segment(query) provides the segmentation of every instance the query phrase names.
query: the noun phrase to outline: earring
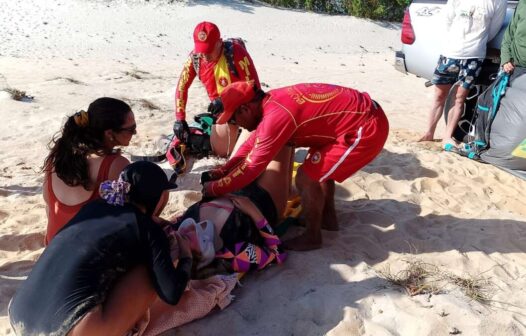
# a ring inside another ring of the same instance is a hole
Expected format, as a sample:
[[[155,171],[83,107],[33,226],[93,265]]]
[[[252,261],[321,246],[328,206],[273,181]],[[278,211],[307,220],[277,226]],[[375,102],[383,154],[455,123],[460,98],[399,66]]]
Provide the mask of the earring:
[[[115,140],[115,138],[114,137],[110,137],[110,141],[114,142]]]

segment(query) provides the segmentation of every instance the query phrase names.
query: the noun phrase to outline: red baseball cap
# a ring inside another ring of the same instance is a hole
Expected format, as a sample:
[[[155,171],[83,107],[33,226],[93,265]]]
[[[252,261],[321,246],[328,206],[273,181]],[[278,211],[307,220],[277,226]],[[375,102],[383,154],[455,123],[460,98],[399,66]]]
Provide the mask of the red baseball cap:
[[[220,96],[223,106],[223,113],[219,117],[216,122],[218,124],[223,124],[229,121],[237,108],[243,104],[250,102],[255,96],[254,81],[241,81],[235,82],[227,86],[222,92]]]
[[[212,52],[217,41],[220,40],[220,32],[217,26],[210,22],[204,22],[199,23],[195,28],[193,36],[194,40],[194,52],[208,54]]]

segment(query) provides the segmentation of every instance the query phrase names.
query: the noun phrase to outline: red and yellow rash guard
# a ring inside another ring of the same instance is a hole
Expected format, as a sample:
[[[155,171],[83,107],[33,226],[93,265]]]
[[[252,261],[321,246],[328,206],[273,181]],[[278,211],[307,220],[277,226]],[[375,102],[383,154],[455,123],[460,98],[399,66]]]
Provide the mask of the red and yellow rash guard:
[[[233,47],[233,61],[239,77],[229,70],[226,58],[223,51],[218,61],[208,62],[199,58],[199,78],[205,87],[209,96],[210,100],[218,98],[223,89],[229,84],[233,82],[254,80],[257,86],[260,87],[258,76],[253,62],[246,49],[234,42]],[[188,95],[188,90],[196,76],[197,75],[192,62],[193,56],[192,52],[185,63],[177,85],[175,97],[175,112],[176,120],[185,120],[186,114],[186,107]]]
[[[235,156],[230,159],[221,169],[227,174],[222,178],[213,182],[208,190],[212,196],[219,196],[240,189],[255,180],[265,169],[269,163],[284,145],[288,143],[298,147],[322,147],[327,144],[334,143],[339,136],[359,129],[362,124],[371,118],[371,111],[372,101],[369,95],[349,88],[327,84],[300,84],[269,91],[263,102],[263,117],[257,128],[239,149]]]

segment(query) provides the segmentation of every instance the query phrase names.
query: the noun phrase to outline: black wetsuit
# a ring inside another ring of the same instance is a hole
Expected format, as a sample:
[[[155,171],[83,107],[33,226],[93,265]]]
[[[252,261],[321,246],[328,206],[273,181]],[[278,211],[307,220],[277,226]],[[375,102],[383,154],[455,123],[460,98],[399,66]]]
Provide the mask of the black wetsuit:
[[[100,200],[87,204],[54,238],[38,260],[29,276],[18,289],[9,306],[10,321],[17,335],[66,335],[77,322],[94,307],[103,302],[118,278],[136,266],[141,264],[147,267],[156,292],[162,300],[170,304],[176,304],[181,296],[188,282],[192,261],[188,258],[180,259],[176,270],[171,260],[168,241],[162,229],[148,217],[132,205],[118,206],[109,205]]]

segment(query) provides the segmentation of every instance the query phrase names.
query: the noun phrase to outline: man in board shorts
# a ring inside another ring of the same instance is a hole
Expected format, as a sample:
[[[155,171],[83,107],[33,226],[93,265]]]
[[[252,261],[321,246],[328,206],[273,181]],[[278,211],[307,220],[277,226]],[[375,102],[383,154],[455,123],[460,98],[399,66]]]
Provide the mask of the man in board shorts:
[[[443,12],[445,23],[444,40],[445,42],[431,81],[435,86],[433,105],[429,114],[428,128],[419,141],[433,141],[435,130],[442,115],[445,103],[450,90],[455,83],[460,82],[454,97],[454,104],[448,114],[447,126],[442,141],[443,148],[447,150],[458,143],[451,137],[462,115],[464,108],[464,103],[476,79],[479,75],[486,55],[486,44],[494,38],[501,28],[506,12],[507,4],[505,0],[448,0]]]
[[[306,221],[306,230],[304,234],[285,242],[285,247],[294,250],[308,250],[320,248],[322,243],[321,228],[332,230],[338,229],[334,204],[335,181],[342,182],[371,161],[380,153],[388,135],[388,120],[379,105],[371,99],[369,95],[349,88],[328,84],[299,84],[264,92],[251,82],[238,82],[230,85],[221,93],[223,112],[216,121],[220,124],[234,123],[252,132],[250,136],[231,159],[222,167],[209,172],[210,181],[203,184],[204,197],[220,196],[243,188],[259,177],[278,152],[287,144],[310,149],[305,161],[298,169],[295,182],[301,197]]]

